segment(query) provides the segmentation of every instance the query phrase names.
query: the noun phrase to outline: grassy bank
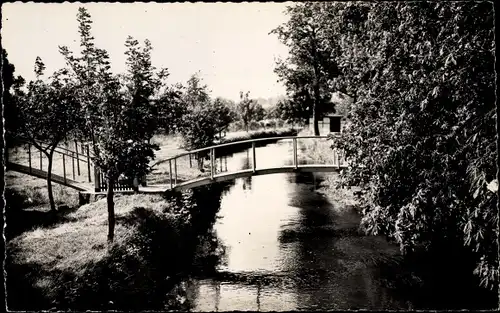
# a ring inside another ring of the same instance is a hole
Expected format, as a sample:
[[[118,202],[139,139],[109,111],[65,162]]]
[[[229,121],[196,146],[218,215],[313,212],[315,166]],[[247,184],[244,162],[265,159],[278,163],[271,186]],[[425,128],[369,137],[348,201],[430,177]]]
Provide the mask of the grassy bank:
[[[67,213],[60,222],[50,227],[39,227],[26,232],[10,241],[7,246],[7,281],[8,307],[12,310],[73,309],[83,310],[92,309],[162,309],[168,300],[165,295],[179,277],[193,272],[193,265],[197,264],[205,270],[217,263],[222,251],[210,231],[218,206],[217,191],[202,207],[197,204],[205,194],[171,194],[166,197],[147,195],[117,196],[115,200],[117,223],[115,233],[115,241],[111,247],[106,243],[107,225],[106,201],[102,200],[83,206],[76,211]]]
[[[58,208],[58,213],[50,212],[46,180],[15,172],[7,171],[5,177],[6,187],[4,197],[5,195],[6,205],[5,212],[7,224],[4,232],[7,241],[25,231],[38,226],[48,226],[52,225],[62,218],[65,213],[77,209],[79,205],[78,200],[78,192],[73,189],[56,184],[52,184],[55,203]]]
[[[358,203],[354,195],[355,192],[361,190],[356,186],[352,186],[349,188],[342,188],[338,187],[340,180],[338,173],[325,173],[321,175],[323,179],[318,187],[318,191],[326,195],[334,202],[340,205],[340,207],[346,207],[347,209],[356,208]],[[323,164],[333,164],[334,160],[333,150],[331,148],[331,141],[326,139],[320,140],[308,139],[298,140],[298,156],[300,160],[304,160],[308,163]],[[309,136],[313,135],[312,131],[308,129],[304,129],[299,132],[298,136]]]

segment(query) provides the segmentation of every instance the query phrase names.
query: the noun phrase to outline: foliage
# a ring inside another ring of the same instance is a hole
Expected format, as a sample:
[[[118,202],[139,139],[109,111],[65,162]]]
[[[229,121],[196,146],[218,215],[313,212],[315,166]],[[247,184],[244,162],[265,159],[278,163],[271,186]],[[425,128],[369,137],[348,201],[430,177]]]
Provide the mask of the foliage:
[[[36,80],[29,82],[25,91],[21,90],[20,88],[16,89],[15,96],[19,118],[23,123],[17,126],[19,135],[27,139],[34,146],[45,154],[49,161],[48,165],[47,186],[50,206],[52,210],[55,210],[55,204],[52,189],[51,178],[53,153],[60,142],[76,131],[78,126],[82,123],[79,112],[80,106],[77,100],[72,93],[72,85],[67,83],[66,70],[61,70],[55,73],[50,78],[48,82],[43,81],[45,65],[38,56],[35,63],[35,68]]]
[[[127,121],[135,125],[135,129],[144,130],[144,135],[139,135],[149,139],[152,137],[157,128],[158,107],[154,98],[157,94],[159,99],[164,100],[165,96],[171,95],[165,81],[169,75],[168,70],[164,68],[157,71],[151,62],[151,56],[152,46],[150,41],[146,39],[142,51],[137,40],[130,36],[126,40],[125,45],[127,49],[125,53],[127,56],[127,73],[120,78],[122,78],[121,85],[125,86],[127,100],[130,104],[126,109]]]
[[[183,105],[185,109],[179,131],[183,136],[185,143],[187,149],[195,149],[205,147],[213,144],[216,134],[221,130],[228,126],[232,121],[234,117],[231,111],[230,103],[219,98],[211,101],[208,90],[206,85],[200,85],[201,80],[196,73],[188,80],[185,92],[182,97]]]
[[[240,92],[240,101],[237,105],[237,110],[239,118],[242,122],[245,129],[247,131],[249,130],[249,126],[252,121],[258,121],[264,119],[265,112],[262,106],[255,100],[249,98],[249,92],[246,93]]]
[[[18,126],[24,123],[19,118],[18,108],[16,103],[16,99],[14,93],[25,83],[23,78],[20,76],[14,78],[15,66],[9,62],[7,53],[5,49],[2,49],[2,72],[3,92],[2,96],[3,104],[3,110],[5,139],[6,147],[11,147],[15,136],[18,131]]]
[[[276,113],[280,119],[294,123],[298,123],[309,122],[310,112],[310,107],[308,106],[306,101],[292,102],[294,101],[286,99],[284,100],[280,100],[277,104],[276,109]]]
[[[327,103],[331,96],[330,80],[338,76],[337,59],[336,49],[332,49],[328,42],[329,37],[324,30],[324,26],[315,15],[329,4],[324,3],[307,2],[287,7],[287,13],[289,20],[275,29],[271,33],[276,34],[281,42],[289,48],[289,55],[287,59],[278,61],[275,71],[285,84],[290,101],[287,106],[297,106],[298,110],[289,110],[301,113],[293,118],[303,118],[304,108],[308,108],[313,117],[314,129],[314,134],[319,135],[318,121],[320,117],[322,107]]]
[[[109,230],[108,239],[113,241],[114,219],[113,187],[120,174],[125,174],[129,176],[142,176],[147,172],[149,162],[154,156],[154,151],[158,147],[148,143],[155,129],[156,121],[156,108],[152,103],[153,97],[163,85],[162,80],[168,75],[165,69],[156,73],[150,61],[151,45],[149,41],[145,41],[145,47],[141,50],[137,41],[130,37],[126,40],[127,53],[127,73],[121,76],[113,75],[110,69],[109,56],[107,51],[95,47],[94,38],[91,34],[91,17],[85,8],[79,8],[77,18],[79,26],[80,42],[82,49],[80,57],[76,57],[67,47],[60,47],[60,51],[67,63],[75,94],[82,107],[82,115],[85,119],[85,125],[81,130],[82,135],[91,141],[94,153],[93,162],[103,172],[107,180],[108,192]]]
[[[497,194],[488,190],[487,185],[495,178],[497,154],[495,147],[495,93],[493,9],[489,2],[400,2],[387,4],[350,2],[352,3],[325,3],[325,10],[317,10],[316,18],[323,26],[324,35],[336,57],[342,75],[330,81],[331,87],[355,98],[350,115],[351,123],[333,146],[344,150],[350,166],[342,175],[344,185],[359,185],[362,189],[360,197],[364,204],[362,223],[370,233],[386,235],[399,243],[403,252],[408,254],[420,251],[432,251],[454,246],[454,242],[461,242],[471,249],[476,261],[475,273],[481,278],[481,285],[495,288],[498,283],[498,247],[496,242],[498,221]]]
[[[158,112],[158,127],[165,135],[173,134],[180,131],[180,129],[182,126],[182,120],[183,116],[187,113],[187,108],[182,100],[182,85],[174,85],[167,89],[157,101],[156,103]]]
[[[277,105],[277,104],[274,106],[268,107],[264,109],[264,119],[276,119],[280,117],[278,112]]]

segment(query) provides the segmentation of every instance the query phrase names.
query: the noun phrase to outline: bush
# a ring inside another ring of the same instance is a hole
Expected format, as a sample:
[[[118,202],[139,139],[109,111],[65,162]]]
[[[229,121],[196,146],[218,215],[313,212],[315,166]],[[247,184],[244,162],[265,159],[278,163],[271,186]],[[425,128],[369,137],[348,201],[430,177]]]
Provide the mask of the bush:
[[[492,4],[487,2],[397,2],[386,5],[377,3],[339,3],[326,7],[323,23],[325,31],[334,35],[330,46],[337,50],[338,62],[342,76],[335,81],[335,86],[356,99],[349,117],[350,123],[334,145],[345,151],[351,166],[342,174],[346,184],[362,186],[363,224],[371,234],[383,234],[399,243],[402,251],[408,254],[433,251],[436,243],[441,241],[452,247],[465,245],[477,263],[468,270],[480,276],[481,285],[496,290],[498,285],[498,242],[490,239],[498,236],[498,195],[486,187],[494,181],[497,171],[495,89],[495,75],[494,12]]]

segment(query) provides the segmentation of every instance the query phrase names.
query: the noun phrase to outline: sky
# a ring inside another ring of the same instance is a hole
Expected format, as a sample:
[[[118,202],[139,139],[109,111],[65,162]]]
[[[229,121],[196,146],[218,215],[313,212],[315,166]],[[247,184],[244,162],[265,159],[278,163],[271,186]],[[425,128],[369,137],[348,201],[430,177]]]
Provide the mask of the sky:
[[[211,91],[211,96],[238,100],[240,91],[250,91],[251,97],[269,98],[286,94],[284,88],[273,71],[276,58],[286,58],[288,49],[278,41],[277,37],[269,32],[287,20],[284,10],[288,3],[89,3],[58,3],[52,4],[15,2],[2,4],[2,45],[7,51],[9,60],[16,68],[15,76],[21,75],[28,81],[35,78],[33,70],[36,57],[41,57],[46,66],[46,75],[66,66],[57,46],[67,46],[74,51],[80,51],[78,29],[76,18],[78,7],[83,6],[87,8],[93,21],[92,31],[97,47],[106,49],[110,55],[113,73],[125,72],[125,40],[129,35],[142,42],[148,38],[153,45],[152,60],[154,66],[169,68],[171,83],[186,82],[193,73],[200,72],[200,76]]]

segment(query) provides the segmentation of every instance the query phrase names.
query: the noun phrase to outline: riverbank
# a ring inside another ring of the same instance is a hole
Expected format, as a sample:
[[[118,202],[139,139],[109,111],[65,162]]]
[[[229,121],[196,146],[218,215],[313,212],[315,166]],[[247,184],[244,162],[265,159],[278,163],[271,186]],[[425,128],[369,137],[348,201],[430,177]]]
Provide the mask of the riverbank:
[[[230,132],[224,137],[220,140],[215,142],[216,144],[220,143],[221,144],[253,139],[256,139],[269,137],[292,136],[296,135],[298,132],[298,128],[293,128],[266,129],[257,130],[253,131],[245,132],[247,131]]]
[[[380,279],[387,288],[391,289],[404,301],[409,301],[414,309],[492,309],[498,301],[497,292],[480,288],[478,278],[471,274],[475,264],[470,252],[460,241],[452,241],[435,238],[443,242],[434,251],[422,251],[409,255],[401,255],[392,263],[379,262]],[[350,224],[353,228],[361,222],[362,215],[359,209],[360,203],[356,200],[355,192],[360,190],[360,187],[344,188],[337,188],[340,179],[338,174],[324,174],[321,181],[317,187],[317,192],[324,194],[334,204],[334,211],[353,212]],[[299,158],[303,158],[312,163],[324,164],[333,162],[333,152],[330,147],[331,141],[305,141],[299,144]],[[301,136],[311,135],[311,131],[305,130],[300,133]],[[390,244],[397,247],[397,243],[386,238]]]
[[[199,265],[199,271],[206,271],[217,264],[222,251],[210,230],[218,208],[217,192],[208,192],[197,193],[172,193],[164,197],[148,195],[116,196],[115,201],[116,218],[115,241],[111,246],[106,242],[107,226],[106,199],[100,200],[59,216],[59,220],[50,227],[39,226],[16,237],[7,244],[7,258],[6,262],[8,306],[11,310],[75,309],[79,310],[126,309],[162,309],[176,306],[181,299],[167,299],[166,294],[177,282],[179,277],[193,272],[193,266]]]
[[[352,186],[349,188],[340,188],[340,178],[338,173],[326,173],[319,175],[321,177],[319,185],[317,187],[317,191],[328,197],[332,202],[336,203],[340,206],[349,210],[358,208],[359,202],[356,200],[355,193],[361,189],[356,186]],[[325,140],[303,139],[298,141],[298,156],[300,160],[304,160],[306,163],[325,164],[333,164],[334,160],[333,150],[331,148],[331,140]],[[312,136],[313,132],[308,129],[304,129],[299,132],[297,136]]]

